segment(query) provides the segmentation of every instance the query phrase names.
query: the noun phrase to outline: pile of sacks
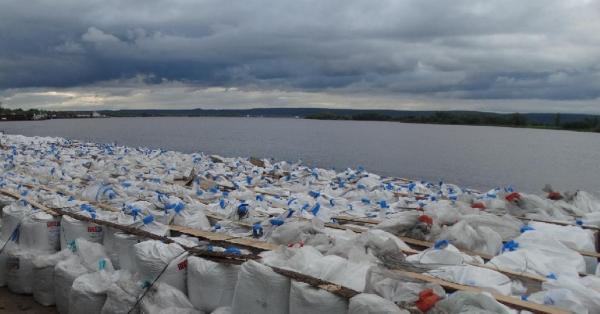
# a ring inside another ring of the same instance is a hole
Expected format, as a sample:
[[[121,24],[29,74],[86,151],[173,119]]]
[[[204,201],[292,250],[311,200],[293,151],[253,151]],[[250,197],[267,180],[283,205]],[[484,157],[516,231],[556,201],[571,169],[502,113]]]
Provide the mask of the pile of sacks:
[[[22,201],[12,203],[3,209],[3,227],[14,226],[11,230],[19,230],[7,238],[7,261],[0,266],[6,276],[9,290],[16,293],[31,294],[37,302],[46,306],[55,305],[60,313],[128,313],[132,312],[151,313],[175,312],[180,313],[301,313],[326,311],[332,313],[408,313],[398,307],[433,310],[447,298],[440,286],[417,283],[408,284],[401,277],[390,282],[389,275],[379,275],[378,256],[398,250],[406,245],[395,236],[380,230],[373,230],[355,239],[330,245],[326,254],[309,245],[298,248],[282,248],[276,251],[264,253],[261,262],[249,261],[240,266],[220,264],[189,255],[183,246],[196,246],[198,242],[190,238],[172,238],[176,242],[167,244],[160,241],[139,239],[129,247],[132,265],[127,269],[115,266],[106,246],[106,230],[97,228],[102,226],[89,222],[77,221],[65,216],[62,220],[38,211]],[[361,293],[348,300],[301,282],[294,281],[273,271],[270,266],[286,268],[351,288]],[[87,210],[88,214],[103,215],[100,211]],[[58,231],[45,230],[50,227],[56,227]],[[62,250],[57,250],[64,238]]]
[[[587,192],[559,193],[549,187],[543,196],[515,192],[511,187],[494,189],[482,193],[443,182],[436,183],[379,177],[360,168],[340,172],[303,166],[299,163],[190,154],[103,144],[80,143],[58,138],[35,138],[1,135],[7,149],[2,151],[0,184],[47,204],[91,217],[142,229],[161,236],[169,236],[167,225],[171,224],[239,236],[248,236],[292,248],[312,246],[325,258],[339,257],[356,264],[377,263],[388,265],[399,262],[398,252],[411,250],[397,237],[402,236],[435,242],[435,247],[420,253],[403,257],[410,266],[428,267],[420,270],[434,276],[482,288],[492,292],[528,298],[534,302],[547,303],[557,299],[555,292],[545,300],[525,292],[520,284],[493,270],[471,266],[485,263],[477,254],[466,254],[459,250],[469,250],[491,258],[486,265],[544,276],[559,283],[544,286],[544,291],[563,289],[569,290],[557,304],[571,310],[566,304],[585,303],[577,292],[581,287],[563,279],[568,278],[586,287],[592,287],[599,266],[594,258],[584,258],[578,251],[595,251],[595,240],[590,231],[577,226],[566,227],[534,222],[525,222],[521,217],[563,220],[578,225],[600,225],[600,200]],[[114,268],[132,273],[140,272],[130,248],[143,239],[97,225],[82,222],[65,217],[60,224],[59,245],[52,250],[50,243],[25,240],[8,245],[0,256],[0,264],[11,252],[10,264],[15,265],[36,251],[52,253],[74,245],[77,238],[103,245]],[[378,219],[382,222],[364,235],[324,227],[324,222],[334,222],[341,216]],[[71,197],[51,192],[27,190],[24,184],[47,184],[80,199],[107,204],[122,211],[116,213],[94,208]],[[10,225],[18,225],[23,217],[33,221],[45,221],[48,217],[25,215],[21,217],[16,213],[3,224],[2,237],[4,241],[13,237]],[[207,214],[223,217],[222,221],[210,225]],[[467,296],[452,305],[469,303]],[[53,265],[56,257],[40,263]],[[172,183],[182,179],[189,187]],[[588,274],[585,282],[579,283],[581,274]],[[356,272],[359,282],[365,272]],[[49,232],[38,227],[35,232]]]

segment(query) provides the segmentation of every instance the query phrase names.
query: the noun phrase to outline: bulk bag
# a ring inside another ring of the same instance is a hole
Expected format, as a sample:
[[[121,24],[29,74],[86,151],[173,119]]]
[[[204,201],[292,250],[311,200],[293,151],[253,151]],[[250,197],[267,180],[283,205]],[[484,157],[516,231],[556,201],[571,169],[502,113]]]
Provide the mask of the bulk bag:
[[[194,308],[184,293],[180,290],[169,285],[163,282],[158,282],[149,290],[144,298],[141,302],[141,313],[146,314],[150,314],[161,313],[170,314],[174,313],[179,314],[203,314]]]
[[[373,294],[362,293],[355,296],[350,299],[349,303],[349,307],[348,314],[379,314],[383,313],[390,314],[408,314],[409,312],[405,310],[402,310],[393,302]]]
[[[90,222],[80,220],[67,216],[62,217],[60,232],[60,241],[61,249],[65,249],[68,248],[68,244],[71,243],[77,239],[81,238],[87,241],[97,243],[102,243],[103,237],[103,226],[98,225]],[[85,212],[80,213],[90,215],[89,213]]]
[[[30,251],[23,250],[18,247],[14,247],[7,252],[6,269],[6,280],[8,288],[11,292],[19,294],[32,294],[33,290],[33,268],[32,259],[34,254]]]
[[[19,237],[19,246],[24,249],[52,253],[57,251],[60,246],[59,238],[60,230],[60,219],[44,212],[36,212],[23,219],[23,220]]]
[[[188,258],[188,273],[187,281],[188,295],[192,304],[198,309],[205,312],[211,312],[222,306],[230,306],[232,302],[239,271],[240,267],[236,265],[231,265],[221,264],[197,257],[193,256]]]
[[[69,250],[64,250],[53,254],[45,255],[37,255],[32,258],[33,270],[33,297],[35,301],[45,306],[50,306],[55,304],[55,291],[54,271],[56,264],[62,260],[64,260],[73,255]]]
[[[75,279],[70,290],[69,296],[68,311],[70,313],[86,313],[90,314],[95,313],[100,313],[106,300],[106,293],[113,280],[110,273],[104,270],[96,272],[83,274]]]
[[[292,281],[290,290],[289,313],[292,314],[317,313],[340,314],[346,314],[348,311],[348,301],[327,291],[313,287],[305,283]]]
[[[289,305],[290,279],[286,277],[276,273],[270,268],[255,261],[250,260],[242,264],[238,277],[238,281],[236,285],[232,306],[232,314],[252,314],[256,313],[269,314],[284,314],[289,313]]]
[[[135,259],[136,266],[143,280],[151,283],[160,275],[159,281],[164,282],[181,291],[185,294],[187,290],[186,285],[187,263],[187,252],[179,245],[175,243],[166,244],[157,240],[149,240],[134,245]],[[161,275],[161,273],[166,266],[166,270]]]

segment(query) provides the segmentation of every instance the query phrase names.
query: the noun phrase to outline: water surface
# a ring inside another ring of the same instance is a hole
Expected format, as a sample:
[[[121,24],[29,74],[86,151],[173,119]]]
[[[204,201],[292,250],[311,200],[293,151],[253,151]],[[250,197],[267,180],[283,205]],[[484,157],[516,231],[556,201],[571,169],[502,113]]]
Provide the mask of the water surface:
[[[188,152],[201,151],[230,157],[241,156],[252,156],[294,161],[299,159],[312,166],[341,169],[362,165],[369,171],[382,175],[431,180],[444,180],[464,186],[482,189],[509,184],[524,191],[538,192],[547,182],[560,189],[583,189],[593,192],[600,191],[600,134],[548,130],[469,126],[411,124],[391,122],[332,121],[268,118],[161,117],[157,118],[120,118],[1,122],[0,130],[15,134],[65,137],[75,139],[104,143],[115,142],[122,145],[158,148]]]

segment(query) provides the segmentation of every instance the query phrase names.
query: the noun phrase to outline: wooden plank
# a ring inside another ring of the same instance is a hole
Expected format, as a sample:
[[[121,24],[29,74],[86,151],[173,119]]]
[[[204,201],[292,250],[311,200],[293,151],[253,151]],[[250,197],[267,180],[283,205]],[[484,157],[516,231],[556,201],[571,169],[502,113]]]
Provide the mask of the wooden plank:
[[[547,219],[537,218],[532,218],[521,216],[512,216],[515,218],[525,221],[533,221],[546,223],[560,225],[565,226],[569,226],[580,227],[584,229],[588,229],[598,231],[600,230],[600,228],[596,226],[592,225],[577,225],[579,224],[564,221]]]
[[[434,246],[434,243],[432,242],[421,240],[411,238],[402,236],[398,237],[409,245],[411,245],[424,248],[430,248]],[[483,258],[485,260],[489,260],[493,258],[494,256],[488,254],[467,250],[460,248],[460,251],[468,255],[475,256],[479,256]]]
[[[15,192],[8,190],[4,189],[0,189],[0,193],[14,198],[18,200],[18,199],[22,199],[26,201],[34,207],[39,209],[51,215],[56,216],[61,216],[56,211],[52,210],[45,206],[29,198],[25,197],[23,197],[19,194]]]
[[[211,241],[226,241],[231,239],[235,237],[222,233],[218,233],[196,229],[181,226],[173,225],[168,225],[170,230],[192,236]]]
[[[226,241],[229,243],[240,245],[248,247],[251,247],[265,251],[269,251],[277,249],[280,246],[275,244],[250,238],[233,238]]]

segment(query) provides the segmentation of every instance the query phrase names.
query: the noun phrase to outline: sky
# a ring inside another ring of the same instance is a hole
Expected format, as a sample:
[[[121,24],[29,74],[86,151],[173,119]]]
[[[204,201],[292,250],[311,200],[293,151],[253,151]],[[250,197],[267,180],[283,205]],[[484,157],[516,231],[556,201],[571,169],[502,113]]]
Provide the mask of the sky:
[[[315,107],[412,110],[477,110],[507,112],[547,112],[600,113],[600,1],[594,0],[376,0],[263,0],[215,1],[205,0],[137,0],[125,1],[103,0],[0,0],[0,100],[5,107],[68,110],[76,109],[179,108]]]

